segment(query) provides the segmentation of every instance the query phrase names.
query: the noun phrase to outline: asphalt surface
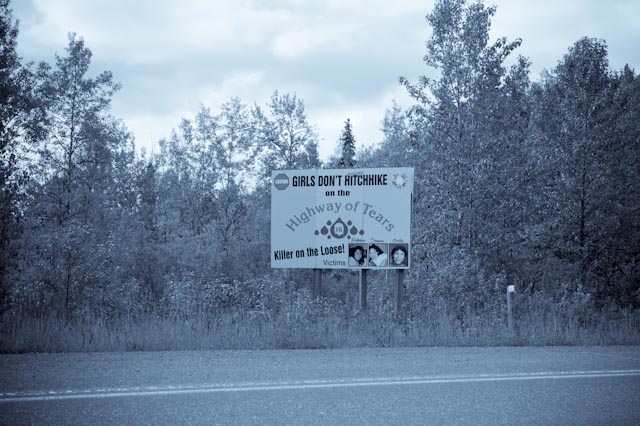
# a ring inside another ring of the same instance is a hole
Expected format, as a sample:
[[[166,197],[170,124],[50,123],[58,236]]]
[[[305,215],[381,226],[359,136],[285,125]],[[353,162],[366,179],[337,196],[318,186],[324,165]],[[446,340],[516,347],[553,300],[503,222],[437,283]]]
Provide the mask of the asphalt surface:
[[[13,425],[304,425],[539,425],[640,425],[640,347],[570,347],[520,348],[407,348],[291,351],[229,351],[0,355],[0,424]]]

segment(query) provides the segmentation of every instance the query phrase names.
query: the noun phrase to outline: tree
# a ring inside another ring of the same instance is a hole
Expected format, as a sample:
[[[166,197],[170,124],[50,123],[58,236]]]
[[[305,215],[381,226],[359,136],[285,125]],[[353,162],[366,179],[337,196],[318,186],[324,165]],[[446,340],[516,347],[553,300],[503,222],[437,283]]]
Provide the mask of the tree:
[[[213,219],[212,208],[216,187],[220,182],[223,170],[217,166],[219,122],[218,117],[213,115],[208,108],[202,107],[193,121],[182,119],[177,131],[173,131],[170,140],[160,140],[161,153],[158,159],[161,171],[159,184],[160,202],[160,214],[166,233],[201,235]]]
[[[317,154],[317,136],[314,130],[307,120],[303,102],[294,95],[285,94],[281,96],[275,91],[268,106],[266,114],[260,107],[255,107],[253,112],[258,143],[266,148],[266,155],[262,156],[263,168],[263,178],[270,175],[271,170],[280,169],[315,168],[320,164]]]
[[[419,103],[412,110],[417,129],[428,127],[428,135],[420,143],[422,151],[431,161],[426,169],[430,171],[428,186],[439,190],[442,196],[441,204],[450,210],[449,217],[456,221],[447,228],[453,229],[452,241],[457,244],[466,243],[469,248],[478,244],[480,218],[478,208],[478,195],[486,172],[487,150],[495,150],[494,133],[500,121],[500,112],[498,107],[501,103],[506,71],[502,64],[510,53],[521,44],[519,40],[509,43],[504,39],[499,39],[492,45],[488,45],[490,19],[495,13],[495,7],[486,8],[480,3],[467,5],[465,0],[439,0],[436,4],[432,13],[426,17],[433,28],[433,34],[427,44],[425,63],[439,71],[439,79],[433,79],[422,75],[417,85],[410,84],[404,77],[400,81]]]
[[[394,101],[391,107],[386,110],[382,123],[383,139],[373,161],[380,167],[399,167],[416,166],[419,159],[414,155],[415,151],[414,147],[411,143],[410,125],[406,111],[405,111]],[[363,160],[360,156],[360,162]]]
[[[214,149],[216,153],[216,167],[222,172],[222,179],[215,193],[214,210],[215,223],[214,227],[222,257],[220,259],[223,272],[229,274],[232,269],[231,255],[233,248],[240,245],[239,237],[243,228],[247,213],[247,208],[245,200],[245,171],[249,169],[254,157],[255,149],[253,142],[253,129],[247,109],[237,97],[222,105],[222,110],[219,116],[219,124],[221,132],[218,134]]]
[[[420,155],[429,161],[423,168],[427,175],[417,175],[426,187],[435,189],[436,193],[423,200],[430,206],[435,202],[446,211],[445,216],[450,223],[444,228],[453,231],[441,233],[455,244],[477,249],[482,242],[482,229],[484,208],[481,204],[483,188],[487,188],[486,179],[491,177],[489,171],[502,165],[495,157],[510,136],[499,133],[505,127],[504,112],[508,110],[505,103],[510,97],[505,83],[507,72],[503,64],[510,53],[521,44],[519,40],[509,43],[502,37],[492,45],[488,44],[490,21],[495,12],[495,7],[486,8],[480,3],[469,4],[464,0],[439,0],[427,18],[433,29],[433,33],[427,43],[425,63],[439,71],[439,78],[420,77],[416,86],[401,78],[401,82],[418,102],[411,111],[413,122],[412,134],[421,136],[415,143]],[[525,72],[527,68],[513,70],[512,73]],[[520,68],[527,66],[523,62]]]
[[[59,225],[80,213],[83,207],[77,190],[81,182],[82,170],[90,160],[88,156],[92,149],[92,144],[104,144],[103,139],[95,136],[111,118],[107,114],[113,94],[119,89],[119,85],[113,82],[111,71],[104,71],[94,79],[86,77],[90,65],[92,53],[75,34],[70,34],[66,57],[56,56],[56,69],[48,77],[43,89],[43,96],[46,102],[47,114],[46,121],[48,132],[45,142],[40,151],[42,175],[50,179],[48,194],[51,198],[53,209],[52,213]]]
[[[613,274],[619,276],[618,285],[627,286],[638,272],[616,274],[609,273],[608,268],[624,270],[630,259],[622,248],[611,239],[611,235],[619,235],[620,225],[631,231],[636,226],[626,220],[637,208],[637,192],[630,184],[635,167],[628,161],[637,157],[637,127],[627,117],[638,113],[629,100],[634,98],[633,90],[621,90],[621,81],[611,75],[608,69],[607,48],[605,41],[586,37],[577,41],[548,76],[543,87],[536,92],[538,107],[535,123],[540,135],[540,150],[547,160],[542,165],[545,171],[548,201],[543,206],[555,220],[547,222],[548,229],[547,251],[565,265],[570,284],[569,291],[595,295],[601,301],[608,297],[607,293],[616,293],[618,301],[624,291],[612,291]],[[626,247],[636,250],[639,244],[624,237]],[[628,82],[633,83],[626,88],[633,87],[634,76],[627,71]]]
[[[301,155],[300,159],[300,163],[303,168],[314,169],[318,169],[322,167],[322,163],[319,157],[318,144],[317,137],[308,141],[305,146],[304,151]]]
[[[120,178],[133,159],[133,140],[124,126],[108,114],[111,98],[118,88],[107,70],[94,79],[87,77],[92,55],[81,39],[71,33],[65,57],[56,56],[56,68],[44,67],[44,82],[38,93],[42,100],[45,113],[43,121],[47,131],[38,142],[37,174],[30,187],[27,223],[31,234],[25,241],[25,269],[30,272],[21,277],[24,281],[43,282],[54,301],[48,304],[67,318],[83,314],[94,305],[96,290],[107,285],[112,277],[105,273],[104,265],[112,264],[114,257],[114,225],[126,212],[122,211],[123,206],[129,204],[126,186],[116,180],[116,172]]]
[[[338,161],[338,168],[352,168],[356,165],[355,152],[355,139],[352,132],[352,127],[349,119],[347,119],[340,138],[341,148],[341,155]]]
[[[489,43],[489,31],[496,8],[460,0],[437,0],[433,10],[426,18],[433,30],[426,44],[425,64],[430,68],[429,76],[423,74],[415,85],[402,76],[400,82],[417,103],[410,109],[404,147],[410,147],[408,164],[416,167],[412,247],[413,273],[421,280],[421,274],[428,274],[427,294],[457,299],[462,311],[465,304],[480,305],[494,303],[497,278],[507,276],[512,283],[521,273],[512,260],[521,254],[511,251],[522,240],[523,228],[527,226],[526,194],[522,194],[529,166],[525,144],[528,115],[527,94],[528,84],[528,61],[520,57],[510,69],[504,63],[520,44],[520,39],[509,43],[504,37]]]
[[[13,14],[8,0],[0,0],[0,313],[5,309],[9,291],[9,274],[16,271],[18,250],[17,246],[22,229],[22,216],[20,207],[28,178],[28,173],[20,164],[20,152],[24,152],[27,143],[38,137],[43,127],[37,124],[42,115],[35,92],[39,83],[38,75],[31,70],[29,66],[23,66],[16,50],[18,30],[18,22],[13,19]]]
[[[138,267],[136,271],[137,277],[143,290],[142,295],[148,298],[147,302],[150,306],[158,308],[158,303],[163,296],[164,284],[160,268],[159,255],[159,238],[157,220],[157,204],[158,200],[157,189],[156,167],[152,162],[148,162],[138,177],[138,184],[139,192],[137,210],[137,219],[141,226],[138,235],[137,263]]]
[[[607,98],[603,103],[604,108],[599,112],[601,136],[608,143],[609,151],[604,159],[608,193],[606,217],[601,234],[599,260],[594,264],[593,272],[598,278],[599,284],[595,290],[596,297],[603,303],[614,302],[621,306],[640,307],[640,186],[636,183],[640,182],[640,119],[640,78],[626,65],[623,70],[612,75]]]
[[[202,252],[206,250],[212,253],[214,263],[219,271],[227,275],[234,269],[232,253],[241,243],[242,231],[246,226],[246,184],[254,178],[251,174],[256,153],[253,123],[247,108],[237,97],[222,104],[220,112],[214,113],[208,108],[202,107],[193,121],[182,119],[178,132],[174,131],[170,140],[161,141],[162,152],[160,158],[162,165],[159,194],[162,225],[169,244],[175,244],[183,251]],[[184,236],[198,237],[179,241]],[[182,225],[187,225],[189,231],[183,232]]]
[[[32,142],[40,137],[45,127],[41,123],[43,112],[37,94],[44,69],[43,63],[36,72],[32,71],[30,65],[22,65],[21,60],[16,51],[18,28],[18,21],[14,21],[13,14],[9,6],[9,0],[0,0],[0,145],[0,163],[4,183],[7,185],[16,172],[17,164],[16,144],[21,141]]]

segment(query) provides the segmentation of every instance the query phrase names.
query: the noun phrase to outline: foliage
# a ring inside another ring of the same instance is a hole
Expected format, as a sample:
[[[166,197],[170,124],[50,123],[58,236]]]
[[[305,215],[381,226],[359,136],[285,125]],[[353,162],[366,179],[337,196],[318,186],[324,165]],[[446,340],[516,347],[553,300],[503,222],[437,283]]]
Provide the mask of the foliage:
[[[0,0],[0,7],[0,312],[6,311],[9,300],[9,285],[14,279],[19,260],[19,247],[23,229],[22,206],[26,199],[25,189],[29,179],[29,171],[24,162],[25,150],[21,148],[30,144],[41,135],[44,129],[42,104],[36,96],[40,83],[40,79],[43,67],[34,72],[30,64],[23,65],[16,50],[18,30],[18,23],[14,19],[8,0]]]
[[[312,126],[308,123],[303,102],[295,95],[284,94],[280,95],[276,90],[272,96],[270,102],[265,110],[256,106],[253,111],[254,122],[256,127],[256,143],[266,151],[259,157],[262,164],[262,177],[269,176],[272,169],[318,168],[320,164],[317,147],[317,136]]]
[[[387,273],[371,273],[368,312],[358,310],[356,276],[349,272],[326,272],[321,299],[310,297],[311,273],[269,269],[270,177],[272,169],[319,169],[318,138],[306,115],[303,99],[275,91],[265,106],[248,106],[233,97],[216,109],[202,105],[194,117],[183,119],[168,138],[159,141],[160,153],[148,157],[136,156],[133,138],[122,122],[110,114],[110,102],[120,88],[109,71],[91,75],[92,54],[81,37],[70,33],[66,52],[55,57],[55,64],[23,65],[16,51],[17,26],[7,0],[0,0],[1,148],[0,308],[20,351],[30,349],[29,339],[19,337],[30,325],[70,341],[59,347],[143,349],[186,347],[323,347],[406,344],[544,344],[594,342],[636,342],[640,299],[640,79],[631,68],[609,70],[606,41],[582,37],[540,81],[530,82],[528,59],[514,56],[521,40],[490,39],[491,19],[498,9],[464,0],[438,0],[426,20],[433,30],[423,58],[428,71],[414,83],[399,79],[416,103],[407,110],[391,104],[382,121],[383,138],[376,147],[356,150],[350,119],[344,123],[338,153],[326,167],[415,167],[416,176],[413,204],[411,269],[406,276],[405,315],[397,321]],[[517,285],[519,327],[516,336],[505,333],[505,286]],[[58,345],[33,345],[54,351]],[[174,346],[165,343],[181,333]]]

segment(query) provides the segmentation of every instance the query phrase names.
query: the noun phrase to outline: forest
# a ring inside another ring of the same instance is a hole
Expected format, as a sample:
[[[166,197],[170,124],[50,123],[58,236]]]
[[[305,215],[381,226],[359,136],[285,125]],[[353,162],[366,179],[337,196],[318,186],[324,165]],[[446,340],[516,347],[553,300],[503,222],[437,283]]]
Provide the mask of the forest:
[[[410,109],[391,104],[381,122],[384,137],[370,148],[358,147],[349,118],[335,125],[343,131],[332,158],[319,160],[317,134],[300,97],[274,89],[272,97],[259,106],[232,97],[217,110],[203,105],[193,117],[185,117],[151,154],[136,149],[135,137],[109,107],[121,88],[112,72],[90,73],[92,53],[80,35],[70,33],[67,48],[50,63],[25,63],[16,44],[19,28],[8,0],[0,0],[0,253],[0,352],[342,347],[411,345],[640,344],[640,79],[632,68],[610,70],[606,40],[585,37],[577,40],[537,82],[530,79],[530,60],[516,54],[522,40],[488,39],[495,8],[464,0],[438,0],[425,19],[432,32],[423,52],[426,74],[415,81],[398,76],[415,103]],[[358,309],[358,275],[344,270],[324,270],[320,298],[312,297],[312,271],[270,269],[270,175],[276,169],[365,168],[374,167],[414,167],[411,267],[407,272],[402,317],[394,315],[390,272],[370,272],[368,310]],[[508,285],[515,285],[515,330],[508,330],[505,296]]]

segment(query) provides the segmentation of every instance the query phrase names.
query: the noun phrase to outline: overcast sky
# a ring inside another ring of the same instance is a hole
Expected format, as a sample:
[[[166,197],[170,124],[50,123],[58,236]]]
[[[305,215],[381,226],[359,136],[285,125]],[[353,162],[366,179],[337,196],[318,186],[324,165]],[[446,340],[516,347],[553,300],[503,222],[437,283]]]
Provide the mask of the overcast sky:
[[[320,140],[320,154],[324,160],[333,152],[346,119],[351,118],[357,145],[369,146],[382,140],[380,129],[384,112],[395,100],[402,106],[410,106],[410,100],[398,83],[398,76],[403,75],[414,81],[428,70],[422,61],[430,31],[424,16],[432,10],[434,0],[12,0],[14,16],[20,20],[18,52],[26,60],[54,62],[54,53],[64,54],[68,32],[76,32],[93,52],[93,74],[110,69],[123,88],[113,98],[112,115],[122,119],[135,136],[137,147],[144,146],[150,151],[161,137],[167,137],[183,118],[193,118],[201,104],[216,110],[220,104],[237,95],[247,105],[265,105],[274,91],[295,94],[304,101],[308,120],[317,130]],[[493,0],[484,4],[498,6],[492,22],[492,37],[523,38],[523,45],[516,52],[532,60],[532,79],[537,79],[543,69],[553,68],[573,43],[583,36],[602,38],[608,42],[610,69],[619,70],[627,63],[640,73],[640,0]]]

